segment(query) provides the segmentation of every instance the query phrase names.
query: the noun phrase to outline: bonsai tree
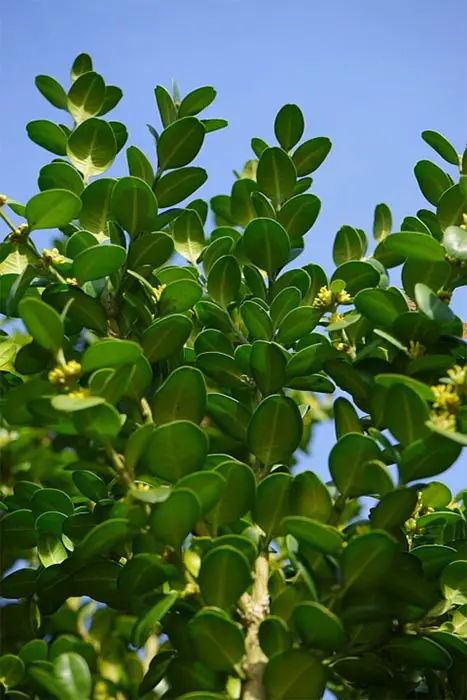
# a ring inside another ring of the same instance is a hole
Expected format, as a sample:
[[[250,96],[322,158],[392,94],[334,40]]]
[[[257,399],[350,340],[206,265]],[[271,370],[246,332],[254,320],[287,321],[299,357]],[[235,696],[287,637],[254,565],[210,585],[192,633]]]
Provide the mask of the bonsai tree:
[[[216,96],[213,87],[202,87],[182,97],[159,86],[154,90],[161,121],[150,156],[133,146],[126,148],[127,167],[121,163],[128,132],[121,122],[107,120],[123,93],[93,70],[91,58],[83,53],[73,62],[69,92],[50,76],[38,75],[35,85],[51,104],[67,113],[68,125],[39,119],[26,125],[29,138],[54,156],[39,172],[38,191],[23,205],[3,194],[0,211],[5,236],[0,249],[0,309],[6,320],[0,337],[2,478],[1,533],[2,654],[0,664],[1,697],[69,700],[154,698],[272,700],[316,700],[328,689],[339,699],[466,698],[467,600],[466,492],[455,495],[437,477],[455,463],[467,441],[467,351],[462,322],[448,306],[453,293],[467,284],[467,162],[439,132],[421,134],[451,172],[426,159],[415,166],[415,176],[431,208],[407,216],[393,234],[389,207],[376,206],[371,245],[364,231],[345,224],[335,235],[331,276],[315,263],[295,263],[321,210],[311,177],[332,150],[328,137],[304,135],[304,116],[297,105],[284,105],[274,120],[275,144],[252,138],[253,157],[237,175],[230,192],[205,201],[193,197],[208,175],[193,163],[205,140],[227,125],[223,119],[200,117]],[[328,458],[332,481],[324,484],[312,470],[296,470],[301,453],[307,453],[314,424],[333,417],[337,438]],[[53,230],[51,249],[37,249],[36,231]],[[402,288],[390,285],[390,272],[402,266]],[[117,157],[122,177],[105,175]]]

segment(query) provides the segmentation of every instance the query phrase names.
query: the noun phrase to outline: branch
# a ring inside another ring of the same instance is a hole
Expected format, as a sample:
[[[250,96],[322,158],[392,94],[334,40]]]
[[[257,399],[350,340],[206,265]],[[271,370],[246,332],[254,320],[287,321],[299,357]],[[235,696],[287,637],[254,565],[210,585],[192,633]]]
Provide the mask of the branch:
[[[268,583],[269,567],[267,555],[260,555],[255,562],[254,580],[251,595],[245,594],[242,598],[244,609],[244,616],[247,627],[245,646],[246,653],[243,662],[243,667],[246,679],[243,686],[242,695],[242,700],[267,700],[266,694],[263,683],[263,673],[268,660],[260,646],[258,634],[259,626],[269,612],[269,598]]]

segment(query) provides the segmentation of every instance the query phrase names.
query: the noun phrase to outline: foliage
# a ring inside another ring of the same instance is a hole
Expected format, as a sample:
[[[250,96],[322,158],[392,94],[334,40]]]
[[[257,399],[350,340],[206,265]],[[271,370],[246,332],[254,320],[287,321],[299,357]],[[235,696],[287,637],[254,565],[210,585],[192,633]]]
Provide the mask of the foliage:
[[[253,158],[237,176],[230,195],[214,196],[210,203],[214,226],[208,223],[208,203],[192,197],[208,176],[192,163],[210,133],[226,126],[225,120],[199,116],[215,99],[213,87],[201,87],[183,98],[159,86],[154,90],[163,128],[151,129],[157,154],[149,156],[133,145],[126,150],[129,173],[117,178],[106,173],[128,140],[125,125],[106,119],[123,94],[94,71],[89,55],[75,59],[69,93],[50,76],[38,76],[36,86],[51,104],[72,116],[72,127],[38,119],[26,127],[31,140],[56,156],[39,171],[38,192],[24,205],[3,196],[0,215],[11,230],[0,247],[1,309],[11,331],[1,330],[0,360],[2,399],[2,650],[0,676],[6,698],[77,700],[113,698],[231,698],[283,700],[320,698],[326,686],[339,698],[460,698],[466,696],[467,608],[466,492],[454,496],[436,477],[454,464],[467,440],[467,373],[462,321],[448,307],[452,293],[467,284],[467,163],[441,134],[426,130],[422,136],[449,165],[452,176],[430,160],[418,162],[414,174],[431,207],[406,217],[394,234],[390,209],[382,203],[375,208],[372,251],[364,231],[345,224],[336,234],[333,251],[336,268],[330,277],[314,262],[291,268],[319,214],[321,200],[309,191],[313,174],[331,151],[327,137],[304,138],[305,120],[297,105],[285,105],[275,119],[276,146],[252,138]],[[313,426],[333,413],[337,438],[328,460],[332,482],[324,484],[313,471],[296,471],[299,454],[308,452]],[[52,250],[37,251],[32,233],[45,228],[60,232]],[[402,266],[402,290],[389,284],[390,269]],[[8,208],[26,223],[13,224]],[[330,405],[333,391],[344,392]]]

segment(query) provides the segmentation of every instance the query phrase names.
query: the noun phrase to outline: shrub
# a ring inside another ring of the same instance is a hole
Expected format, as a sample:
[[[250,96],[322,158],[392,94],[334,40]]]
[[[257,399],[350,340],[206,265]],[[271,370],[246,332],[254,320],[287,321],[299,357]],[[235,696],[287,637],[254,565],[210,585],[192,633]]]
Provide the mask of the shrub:
[[[0,339],[2,403],[2,651],[0,677],[6,698],[57,698],[65,700],[144,698],[321,699],[326,686],[339,698],[457,698],[466,697],[467,575],[465,492],[454,497],[436,477],[454,464],[467,440],[467,371],[463,323],[448,306],[453,292],[467,284],[467,163],[441,134],[425,130],[422,138],[448,163],[458,182],[430,160],[417,163],[414,174],[431,207],[406,217],[394,234],[389,207],[380,203],[375,210],[372,253],[365,231],[345,225],[335,235],[331,277],[314,262],[292,268],[321,209],[310,177],[328,156],[332,145],[327,137],[304,138],[304,118],[297,105],[284,105],[274,122],[277,146],[252,138],[253,158],[237,176],[230,194],[216,196],[208,203],[192,197],[208,178],[204,169],[191,165],[207,138],[227,122],[199,116],[215,100],[214,88],[202,87],[181,98],[159,86],[154,90],[163,128],[153,133],[158,165],[134,145],[126,149],[129,174],[115,179],[105,174],[128,140],[125,125],[106,118],[123,94],[94,71],[90,57],[83,54],[74,61],[68,94],[51,76],[37,76],[36,85],[48,102],[72,115],[72,127],[37,119],[26,126],[30,139],[57,157],[39,171],[39,191],[24,206],[3,195],[0,216],[11,230],[0,247],[1,309],[9,324]],[[332,481],[324,484],[313,471],[296,471],[297,455],[308,450],[314,424],[333,416],[337,438],[328,459]],[[51,250],[38,250],[32,239],[44,228],[60,232]],[[390,284],[389,271],[402,265],[402,290]],[[329,403],[334,390],[345,393]]]

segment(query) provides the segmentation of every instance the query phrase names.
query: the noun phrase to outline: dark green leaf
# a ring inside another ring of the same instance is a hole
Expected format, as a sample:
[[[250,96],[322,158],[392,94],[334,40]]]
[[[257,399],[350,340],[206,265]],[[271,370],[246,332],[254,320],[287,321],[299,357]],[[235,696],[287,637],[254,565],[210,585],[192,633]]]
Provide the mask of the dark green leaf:
[[[344,586],[346,590],[352,588],[356,590],[368,590],[376,586],[383,581],[391,567],[397,547],[396,540],[385,531],[373,531],[353,538],[343,552],[341,559],[341,566]]]
[[[197,167],[186,167],[168,173],[156,182],[154,190],[158,203],[160,207],[167,207],[175,205],[189,197],[205,183],[207,179],[207,174],[204,169]]]
[[[121,416],[113,406],[105,403],[81,410],[73,413],[73,423],[77,431],[85,434],[88,438],[101,440],[105,442],[116,437],[120,432],[122,425]]]
[[[338,440],[332,449],[329,458],[329,467],[335,485],[344,496],[353,498],[364,495],[378,494],[382,495],[392,489],[393,485],[390,476],[385,467],[379,460],[381,453],[376,443],[370,438],[359,433],[348,433]]]
[[[292,242],[292,243],[307,233],[317,220],[321,207],[321,202],[318,197],[312,194],[298,194],[288,200],[280,209],[278,215],[278,221],[286,230]]]
[[[452,186],[452,179],[438,166],[430,161],[423,160],[418,162],[414,169],[416,179],[424,197],[433,205],[437,206],[443,193]]]
[[[131,242],[128,255],[128,264],[130,268],[137,271],[147,265],[156,268],[162,265],[170,259],[174,250],[174,246],[173,239],[167,234],[163,232],[153,232],[138,237]]]
[[[88,185],[81,194],[82,208],[79,217],[79,221],[84,228],[95,234],[104,234],[108,237],[108,222],[110,218],[110,206],[112,194],[116,181],[111,178],[101,178]]]
[[[277,203],[281,203],[291,195],[294,189],[297,175],[294,164],[289,156],[281,148],[273,147],[263,151],[259,160],[257,171],[257,182],[260,189]]]
[[[267,311],[258,303],[250,299],[243,302],[240,308],[240,312],[244,323],[253,339],[258,340],[269,340],[273,334],[273,325],[270,317]]]
[[[245,443],[248,425],[251,418],[251,413],[242,403],[231,397],[223,394],[215,393],[209,393],[207,401],[207,412],[222,430],[235,439]]]
[[[463,605],[467,603],[467,561],[461,560],[450,563],[443,571],[440,580],[441,589],[446,600],[452,605]]]
[[[168,378],[155,394],[153,405],[153,412],[156,423],[161,424],[179,420],[187,420],[199,424],[205,415],[206,405],[206,388],[203,376],[200,371],[192,367],[179,367],[170,374]]]
[[[268,476],[258,484],[256,500],[253,511],[253,519],[256,524],[260,526],[265,534],[267,541],[269,541],[274,537],[284,534],[284,519],[290,514],[291,500],[291,490],[292,480],[289,474],[281,473],[276,473]]]
[[[232,217],[238,225],[245,227],[256,215],[256,210],[251,195],[258,190],[258,185],[255,181],[245,177],[236,180],[232,188],[230,203],[230,209]]]
[[[438,132],[430,130],[424,130],[421,135],[424,141],[434,149],[444,160],[453,165],[458,166],[459,164],[459,157],[456,150],[446,138]]]
[[[187,259],[194,265],[205,245],[204,232],[203,225],[197,212],[193,210],[187,209],[176,220],[174,228],[174,242],[176,251],[181,255]]]
[[[341,264],[351,260],[360,260],[365,253],[365,247],[357,230],[349,226],[342,226],[337,233],[334,241],[333,250],[333,260],[336,265],[341,265]]]
[[[272,395],[265,398],[254,412],[248,431],[248,444],[250,449],[261,462],[268,466],[290,459],[293,453],[300,443],[302,437],[303,427],[301,416],[296,403],[289,397],[278,395]]]
[[[88,248],[77,255],[73,264],[73,276],[81,283],[102,278],[110,275],[120,269],[121,269],[126,259],[126,254],[125,249],[118,245],[111,244],[107,245],[98,244]]]
[[[205,135],[205,131],[203,126],[197,118],[191,116],[187,116],[174,122],[164,129],[159,138],[157,145],[157,149],[159,168],[162,170],[182,167],[187,165],[194,159],[201,149]]]
[[[192,279],[181,279],[167,285],[163,290],[159,300],[159,309],[161,314],[166,315],[172,313],[178,313],[186,311],[192,308],[200,299],[203,291],[201,285],[196,282]]]
[[[305,125],[303,115],[299,107],[294,104],[285,104],[279,111],[276,117],[274,125],[274,132],[279,143],[282,148],[288,151],[296,145],[303,135]]]
[[[152,362],[157,362],[167,359],[182,347],[190,335],[192,328],[192,323],[189,318],[181,314],[172,314],[172,315],[159,319],[146,329],[142,337],[141,342],[146,357]]]
[[[373,235],[376,241],[379,242],[383,240],[391,233],[392,225],[392,215],[388,206],[384,203],[380,203],[375,208],[373,226]]]
[[[323,605],[319,603],[307,601],[300,604],[294,609],[292,618],[299,635],[305,644],[310,647],[330,652],[338,650],[344,646],[346,642],[346,634],[342,623],[336,615]]]
[[[412,668],[427,668],[439,670],[447,670],[451,665],[452,661],[448,652],[444,650],[442,646],[427,637],[411,635],[405,635],[392,640],[383,648],[383,653],[396,662]]]
[[[135,146],[130,146],[126,152],[128,166],[130,175],[138,178],[144,181],[152,188],[154,183],[155,176],[153,168],[146,155],[139,149]],[[160,206],[166,206],[162,202]]]
[[[250,360],[252,374],[258,388],[264,396],[276,393],[282,389],[286,382],[286,371],[287,359],[281,347],[275,343],[258,340],[253,343]]]
[[[97,342],[87,348],[82,358],[82,368],[83,372],[89,372],[104,367],[116,367],[123,364],[134,363],[141,354],[141,346],[134,341],[120,340],[113,338],[107,338]]]
[[[463,191],[459,185],[454,185],[442,195],[439,201],[437,211],[437,216],[440,226],[443,231],[452,225],[462,225],[464,221],[464,215],[467,214],[467,193],[466,188]]]
[[[162,124],[165,128],[177,119],[178,113],[172,97],[168,91],[162,86],[157,86],[154,92],[160,115]]]
[[[207,286],[209,295],[225,309],[231,302],[235,301],[240,289],[241,281],[241,273],[239,265],[236,258],[232,255],[226,255],[217,259],[210,270],[208,275]]]
[[[297,700],[297,698],[305,698],[309,700],[319,700],[323,695],[326,683],[326,673],[320,661],[310,653],[301,649],[290,649],[272,657],[266,667],[264,674],[264,683],[269,700]]]
[[[122,90],[116,86],[111,85],[107,85],[105,89],[105,94],[103,104],[99,112],[98,116],[102,116],[106,114],[110,111],[119,103],[123,96]]]
[[[216,90],[212,87],[206,86],[195,89],[184,97],[179,107],[179,116],[180,118],[188,116],[196,115],[209,106],[214,100],[216,96]]]
[[[302,306],[291,311],[284,317],[279,326],[277,338],[277,341],[287,347],[289,347],[298,340],[314,329],[317,325],[322,315],[321,310],[313,308],[310,306]]]
[[[287,263],[290,252],[290,240],[286,231],[277,221],[270,219],[260,218],[254,220],[246,227],[243,238],[243,242],[245,251],[250,260],[259,267],[267,272],[270,277],[274,275]]]
[[[259,641],[263,651],[269,658],[292,647],[292,636],[284,620],[278,616],[270,615],[261,622],[258,632]]]
[[[29,298],[23,298],[18,307],[22,319],[29,333],[39,345],[45,349],[55,353],[62,347],[64,339],[64,331],[61,319],[58,313],[50,306],[39,299]]]
[[[52,77],[45,75],[38,75],[35,79],[35,84],[39,91],[46,99],[52,105],[59,109],[67,110],[67,96],[65,91],[61,85]]]
[[[68,190],[79,196],[85,187],[83,181],[77,170],[67,163],[61,162],[53,162],[41,168],[38,180],[38,184],[41,191],[53,189],[63,189]]]
[[[36,120],[28,123],[26,129],[29,137],[34,143],[59,156],[63,156],[67,155],[67,136],[63,129],[52,122],[45,120]]]
[[[175,482],[183,476],[192,472],[199,471],[202,467],[208,451],[208,442],[205,433],[195,424],[186,420],[176,420],[157,427],[152,434],[148,446],[147,453],[144,458],[144,462],[148,470],[157,477],[170,482]]]
[[[255,497],[256,483],[253,471],[249,466],[234,460],[227,460],[220,463],[215,469],[224,477],[227,482],[220,500],[213,513],[212,518],[218,525],[235,522],[252,509]]]
[[[429,412],[427,404],[414,390],[403,384],[395,384],[389,390],[385,399],[384,418],[385,424],[404,447],[418,439],[426,437],[430,432],[425,424],[429,417]]]
[[[116,221],[132,236],[141,233],[147,233],[157,228],[157,214],[158,208],[155,196],[148,184],[139,178],[130,176],[118,180],[112,192],[111,207],[112,213]]]
[[[283,524],[286,533],[290,534],[297,539],[299,543],[303,542],[315,550],[324,554],[332,555],[341,551],[343,544],[343,540],[341,535],[337,529],[309,517],[295,515],[285,517]]]
[[[26,216],[30,231],[39,229],[58,228],[67,224],[73,219],[76,218],[81,208],[81,201],[77,195],[65,189],[50,189],[36,195],[29,200],[26,206]]]
[[[203,609],[189,623],[188,630],[195,647],[198,659],[217,671],[226,672],[233,671],[235,665],[241,661],[244,653],[244,637],[240,625],[228,619],[215,610]]]
[[[132,635],[132,642],[135,647],[140,648],[145,644],[148,638],[154,631],[158,622],[165,616],[177,601],[179,597],[178,591],[173,591],[167,595],[162,597],[148,612],[141,616],[135,625]]]
[[[327,157],[332,147],[331,141],[326,137],[317,137],[305,142],[295,150],[292,159],[295,165],[298,177],[301,177],[309,174],[317,170]]]
[[[202,562],[198,580],[202,596],[207,605],[212,605],[222,609],[228,609],[235,604],[242,594],[251,583],[251,575],[249,562],[243,554],[229,545],[224,545],[213,549],[205,555]]]

